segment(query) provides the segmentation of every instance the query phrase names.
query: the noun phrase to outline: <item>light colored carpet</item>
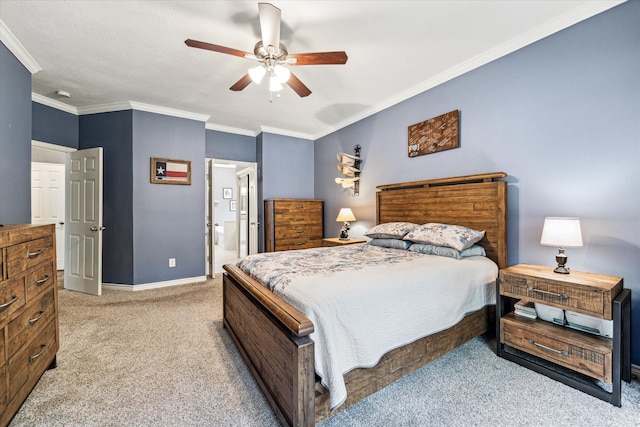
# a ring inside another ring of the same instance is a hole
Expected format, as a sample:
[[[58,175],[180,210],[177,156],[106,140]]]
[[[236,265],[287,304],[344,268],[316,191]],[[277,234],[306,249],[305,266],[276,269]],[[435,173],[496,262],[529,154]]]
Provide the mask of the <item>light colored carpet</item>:
[[[19,426],[278,426],[278,422],[234,346],[222,323],[220,274],[217,279],[198,284],[135,292],[106,290],[101,298],[63,290],[59,291],[61,344],[57,368],[46,372],[10,425]],[[359,426],[640,426],[640,383],[624,384],[622,408],[618,408],[495,356],[492,342],[477,338],[323,423],[322,427]]]

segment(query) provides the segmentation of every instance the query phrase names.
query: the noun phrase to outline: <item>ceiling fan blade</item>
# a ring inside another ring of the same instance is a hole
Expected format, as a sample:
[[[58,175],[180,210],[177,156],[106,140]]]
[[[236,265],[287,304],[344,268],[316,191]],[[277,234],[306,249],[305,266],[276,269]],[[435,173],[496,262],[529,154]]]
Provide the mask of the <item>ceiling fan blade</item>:
[[[287,83],[291,88],[293,90],[301,97],[306,97],[312,93],[310,89],[300,80],[292,73],[291,73],[290,77]]]
[[[241,91],[247,87],[252,81],[251,78],[248,73],[241,78],[233,85],[230,88],[230,90],[235,91]]]
[[[184,41],[187,46],[217,52],[231,55],[235,56],[244,57],[247,55],[252,55],[250,53],[231,48],[200,41],[190,39]]]
[[[268,3],[258,3],[261,30],[263,46],[268,50],[268,46],[272,46],[274,50],[273,54],[278,54],[280,51],[280,35],[281,13],[280,9]]]
[[[301,65],[312,65],[335,64],[346,64],[348,57],[345,51],[337,51],[335,52],[323,52],[313,53],[291,54],[287,55],[287,59],[296,59],[295,63],[290,61],[290,65],[296,66]]]

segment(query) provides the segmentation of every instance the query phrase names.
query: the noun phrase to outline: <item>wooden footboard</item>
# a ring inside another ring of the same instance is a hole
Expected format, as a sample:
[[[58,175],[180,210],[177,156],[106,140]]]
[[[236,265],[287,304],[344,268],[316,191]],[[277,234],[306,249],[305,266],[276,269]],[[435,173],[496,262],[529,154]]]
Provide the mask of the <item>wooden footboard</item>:
[[[314,360],[314,344],[309,335],[314,331],[312,322],[288,304],[246,275],[234,265],[224,265],[225,272],[223,280],[223,320],[237,347],[263,392],[283,424],[294,426],[315,426],[314,381],[315,377]]]

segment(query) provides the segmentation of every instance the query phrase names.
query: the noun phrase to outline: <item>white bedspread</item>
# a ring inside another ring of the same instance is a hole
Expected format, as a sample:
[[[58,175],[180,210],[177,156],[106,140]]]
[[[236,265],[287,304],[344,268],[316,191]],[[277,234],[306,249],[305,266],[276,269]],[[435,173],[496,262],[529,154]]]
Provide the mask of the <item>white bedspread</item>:
[[[495,282],[498,272],[498,266],[486,257],[471,257],[461,260],[363,244],[338,247],[301,250],[252,255],[239,262],[238,266],[297,309],[313,322],[315,329],[311,336],[315,344],[315,369],[325,387],[329,390],[331,407],[336,408],[345,401],[347,393],[343,375],[357,367],[373,367],[385,353],[423,337],[448,328],[459,322],[466,314],[495,303]]]

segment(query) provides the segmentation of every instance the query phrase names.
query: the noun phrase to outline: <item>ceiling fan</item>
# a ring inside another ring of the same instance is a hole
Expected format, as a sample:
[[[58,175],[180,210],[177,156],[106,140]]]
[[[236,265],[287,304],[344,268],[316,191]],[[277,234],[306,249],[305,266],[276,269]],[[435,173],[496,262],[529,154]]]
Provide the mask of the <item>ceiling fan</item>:
[[[229,88],[233,91],[242,91],[252,82],[259,84],[266,74],[269,78],[269,89],[272,93],[281,91],[283,83],[287,84],[301,97],[305,97],[311,94],[311,90],[291,72],[286,66],[316,65],[329,64],[346,64],[348,57],[344,51],[294,54],[289,54],[285,45],[280,43],[281,11],[276,7],[268,3],[258,3],[261,32],[262,40],[258,41],[254,48],[254,54],[227,47],[190,39],[184,40],[187,46],[231,55],[257,61],[259,65],[248,70],[246,74]]]

